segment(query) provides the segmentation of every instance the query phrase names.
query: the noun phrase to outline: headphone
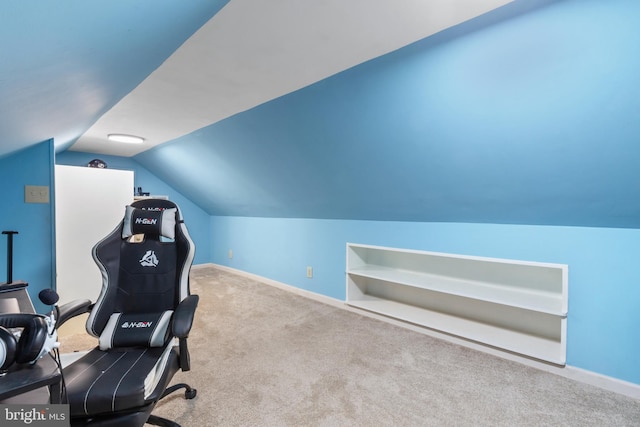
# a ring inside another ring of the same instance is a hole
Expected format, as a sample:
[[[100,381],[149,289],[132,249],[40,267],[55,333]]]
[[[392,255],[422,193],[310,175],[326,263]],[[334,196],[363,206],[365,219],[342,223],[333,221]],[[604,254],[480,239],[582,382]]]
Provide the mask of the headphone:
[[[57,332],[51,319],[43,315],[19,313],[17,314],[0,314],[0,371],[6,371],[9,367],[15,363],[21,364],[34,363],[43,356],[58,346],[57,339]],[[23,328],[18,338],[7,328]]]

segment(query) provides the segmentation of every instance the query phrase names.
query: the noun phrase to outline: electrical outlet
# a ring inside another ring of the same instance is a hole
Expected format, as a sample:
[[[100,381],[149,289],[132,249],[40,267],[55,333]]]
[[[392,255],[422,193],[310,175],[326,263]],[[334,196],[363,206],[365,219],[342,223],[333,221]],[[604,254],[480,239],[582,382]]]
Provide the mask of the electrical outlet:
[[[25,203],[49,203],[49,186],[37,186],[25,185],[24,189],[25,193]]]
[[[228,252],[228,258],[231,259],[233,258],[233,253],[232,249],[229,249]]]
[[[307,266],[306,272],[307,278],[312,278],[313,276],[313,268],[311,266]]]

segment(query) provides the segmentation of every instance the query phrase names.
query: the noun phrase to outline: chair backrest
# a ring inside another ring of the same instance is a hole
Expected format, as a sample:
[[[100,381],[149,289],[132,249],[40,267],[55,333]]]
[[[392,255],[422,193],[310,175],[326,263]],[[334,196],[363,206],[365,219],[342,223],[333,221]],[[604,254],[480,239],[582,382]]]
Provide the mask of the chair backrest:
[[[169,338],[168,321],[177,304],[190,294],[189,283],[189,273],[193,260],[195,249],[177,205],[171,201],[159,199],[143,199],[135,202],[125,208],[124,218],[112,232],[93,247],[93,257],[102,273],[102,290],[87,320],[86,328],[89,334],[100,338],[100,347],[104,349],[112,347],[145,345],[160,346]]]

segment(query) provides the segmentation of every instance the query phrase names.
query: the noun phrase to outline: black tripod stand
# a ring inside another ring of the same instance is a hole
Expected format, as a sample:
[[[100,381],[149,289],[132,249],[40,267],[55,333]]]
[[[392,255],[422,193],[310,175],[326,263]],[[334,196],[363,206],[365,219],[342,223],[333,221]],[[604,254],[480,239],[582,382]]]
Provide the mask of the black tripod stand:
[[[19,233],[16,231],[2,231],[2,235],[7,235],[7,281],[4,283],[0,283],[0,292],[10,290],[12,289],[25,287],[28,283],[21,281],[13,281],[13,239],[14,235]]]

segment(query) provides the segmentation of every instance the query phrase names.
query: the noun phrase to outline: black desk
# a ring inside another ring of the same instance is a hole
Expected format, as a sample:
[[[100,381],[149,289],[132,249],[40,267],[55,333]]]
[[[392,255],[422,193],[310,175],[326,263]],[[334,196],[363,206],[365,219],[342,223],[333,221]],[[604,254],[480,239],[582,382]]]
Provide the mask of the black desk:
[[[8,373],[0,378],[0,401],[37,389],[48,386],[50,395],[50,403],[59,403],[60,389],[60,382],[61,376],[56,363],[49,355],[40,359],[33,365],[14,365],[10,368]]]

